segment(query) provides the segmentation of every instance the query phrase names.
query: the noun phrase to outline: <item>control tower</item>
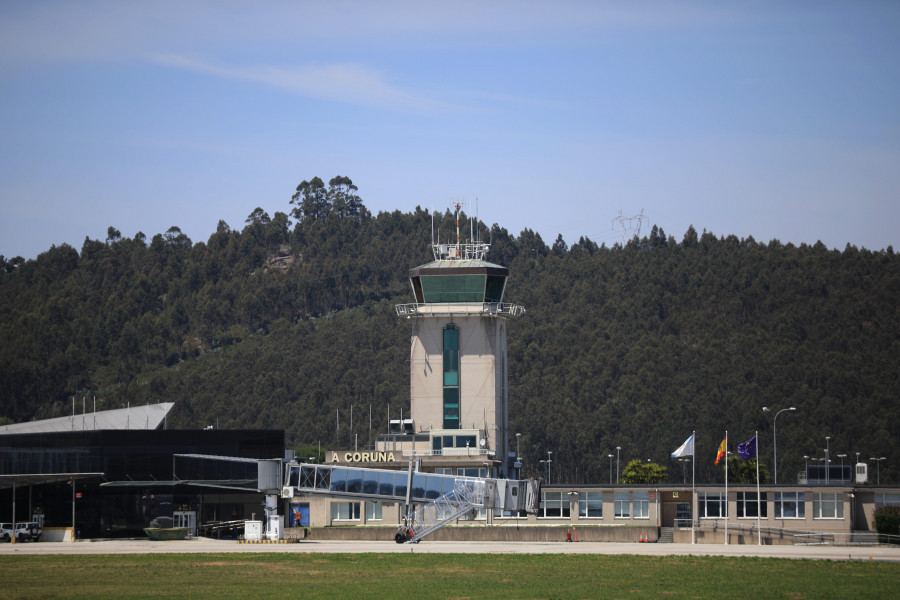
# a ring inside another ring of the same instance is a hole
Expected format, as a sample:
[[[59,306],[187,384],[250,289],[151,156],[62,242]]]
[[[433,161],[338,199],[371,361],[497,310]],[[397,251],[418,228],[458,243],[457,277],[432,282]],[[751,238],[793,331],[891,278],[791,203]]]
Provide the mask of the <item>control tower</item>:
[[[446,462],[448,469],[483,465],[498,476],[513,476],[514,453],[509,450],[506,319],[524,314],[523,306],[503,302],[509,269],[484,260],[490,245],[473,239],[466,243],[461,242],[459,230],[459,204],[456,204],[456,243],[432,243],[433,261],[410,270],[409,276],[415,303],[396,305],[397,315],[412,320],[410,373],[411,417],[415,431],[429,434],[430,448],[421,452],[432,466]]]

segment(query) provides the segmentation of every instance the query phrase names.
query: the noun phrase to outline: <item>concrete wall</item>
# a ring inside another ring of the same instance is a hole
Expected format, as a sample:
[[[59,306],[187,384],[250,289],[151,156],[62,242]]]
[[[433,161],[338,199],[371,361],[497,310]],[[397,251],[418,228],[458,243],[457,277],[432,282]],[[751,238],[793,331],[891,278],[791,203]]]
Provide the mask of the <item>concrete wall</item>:
[[[607,527],[597,526],[589,527],[539,526],[445,526],[424,539],[435,541],[511,541],[534,542],[566,542],[569,536],[582,542],[637,543],[643,538],[655,542],[658,538],[658,529],[654,527]],[[326,527],[309,529],[307,540],[355,540],[376,541],[393,540],[397,527]],[[305,532],[301,529],[288,529],[286,535],[293,538],[303,538]]]
[[[42,534],[39,541],[42,542],[70,542],[74,541],[73,529],[70,527],[46,527],[42,529]]]

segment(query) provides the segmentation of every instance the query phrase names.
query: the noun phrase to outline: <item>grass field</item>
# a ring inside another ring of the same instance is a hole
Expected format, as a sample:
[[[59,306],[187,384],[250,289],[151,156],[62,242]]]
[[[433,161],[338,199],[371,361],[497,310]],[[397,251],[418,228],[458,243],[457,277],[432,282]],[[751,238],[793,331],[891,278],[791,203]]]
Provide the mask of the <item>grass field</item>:
[[[868,561],[852,562],[716,557],[661,557],[590,555],[357,554],[226,554],[80,555],[0,556],[0,597],[7,598],[275,598],[345,599],[396,598],[403,600],[505,598],[515,599],[644,598],[664,599],[695,598],[813,599],[820,598],[896,598],[900,581],[900,564]]]

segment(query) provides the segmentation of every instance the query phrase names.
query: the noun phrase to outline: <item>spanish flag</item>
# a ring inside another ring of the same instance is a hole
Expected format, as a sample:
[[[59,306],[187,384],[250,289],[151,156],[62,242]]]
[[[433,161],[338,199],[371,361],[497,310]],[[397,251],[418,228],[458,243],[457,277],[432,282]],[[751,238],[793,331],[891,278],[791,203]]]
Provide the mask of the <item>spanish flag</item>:
[[[726,455],[727,433],[726,436],[721,443],[718,449],[716,459],[714,464],[717,465],[722,458]]]

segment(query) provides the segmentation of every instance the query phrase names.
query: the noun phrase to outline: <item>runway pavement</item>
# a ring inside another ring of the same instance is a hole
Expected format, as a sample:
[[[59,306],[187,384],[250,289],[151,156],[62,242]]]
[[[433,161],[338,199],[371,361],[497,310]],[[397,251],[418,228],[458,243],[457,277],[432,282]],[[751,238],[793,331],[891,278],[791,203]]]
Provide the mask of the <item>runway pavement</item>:
[[[418,544],[397,544],[392,541],[302,541],[294,543],[240,543],[236,541],[196,538],[179,541],[152,541],[148,539],[104,540],[82,540],[75,542],[0,543],[0,555],[69,554],[144,554],[167,553],[450,553],[477,554],[575,554],[671,556],[749,556],[800,559],[875,561],[900,562],[900,548],[883,546],[821,546],[690,544],[560,542],[556,543],[536,542],[430,542],[426,540]]]

